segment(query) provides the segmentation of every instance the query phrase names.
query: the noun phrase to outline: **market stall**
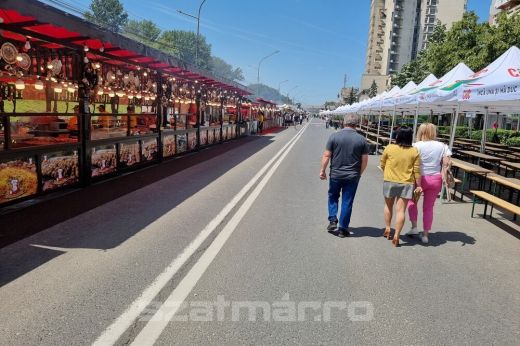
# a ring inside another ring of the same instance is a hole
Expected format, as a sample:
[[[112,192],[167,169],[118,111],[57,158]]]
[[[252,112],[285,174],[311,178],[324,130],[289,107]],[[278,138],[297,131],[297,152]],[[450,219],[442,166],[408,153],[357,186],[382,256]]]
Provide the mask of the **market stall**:
[[[85,186],[92,182],[209,145],[237,137],[237,107],[246,102],[247,89],[236,83],[219,79],[206,72],[191,66],[171,56],[120,35],[109,32],[81,19],[34,0],[20,1],[5,0],[0,7],[0,207],[42,194],[72,186]]]

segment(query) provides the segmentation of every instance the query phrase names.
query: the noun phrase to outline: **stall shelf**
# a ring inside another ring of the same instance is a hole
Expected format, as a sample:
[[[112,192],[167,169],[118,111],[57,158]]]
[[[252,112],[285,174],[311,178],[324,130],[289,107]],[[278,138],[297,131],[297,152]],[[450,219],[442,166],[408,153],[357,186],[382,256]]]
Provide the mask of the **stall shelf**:
[[[240,84],[214,76],[165,53],[99,27],[82,19],[35,0],[4,0],[0,6],[0,47],[1,53],[0,72],[0,208],[43,194],[74,186],[86,186],[92,182],[163,161],[181,154],[238,137],[242,133],[239,114],[228,107],[239,109],[251,92]]]

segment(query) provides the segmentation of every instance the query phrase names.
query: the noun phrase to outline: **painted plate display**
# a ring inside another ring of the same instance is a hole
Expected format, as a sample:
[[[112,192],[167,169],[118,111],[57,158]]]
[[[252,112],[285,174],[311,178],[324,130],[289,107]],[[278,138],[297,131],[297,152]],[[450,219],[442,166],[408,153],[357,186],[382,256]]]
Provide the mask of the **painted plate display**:
[[[51,61],[52,68],[51,70],[54,76],[55,75],[59,75],[61,71],[62,67],[62,63],[59,59],[55,59]]]
[[[13,44],[9,42],[5,42],[2,46],[1,48],[2,54],[3,59],[9,64],[12,64],[16,62],[16,57],[18,53],[18,52],[16,48]]]
[[[22,59],[21,61],[17,61],[17,65],[21,68],[28,71],[31,65],[31,60],[28,54],[24,53],[22,53],[19,55],[23,58]]]

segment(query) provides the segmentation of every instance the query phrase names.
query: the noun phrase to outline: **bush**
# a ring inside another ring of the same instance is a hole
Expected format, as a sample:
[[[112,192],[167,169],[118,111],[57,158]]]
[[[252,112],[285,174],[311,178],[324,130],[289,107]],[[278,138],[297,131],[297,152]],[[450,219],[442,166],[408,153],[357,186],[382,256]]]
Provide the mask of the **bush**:
[[[498,136],[501,144],[507,144],[508,139],[516,138],[520,138],[520,133],[517,131],[498,129],[496,133],[497,133]],[[482,130],[476,130],[471,133],[471,138],[475,140],[480,140],[482,136]],[[495,133],[495,129],[488,129],[487,132],[487,141],[491,141]]]
[[[464,126],[457,126],[455,132],[455,136],[459,138],[469,138],[469,128]],[[438,133],[441,134],[450,134],[450,126],[439,126],[438,129]]]
[[[513,136],[509,138],[505,141],[505,144],[512,147],[520,147],[520,135],[516,135],[518,136]]]

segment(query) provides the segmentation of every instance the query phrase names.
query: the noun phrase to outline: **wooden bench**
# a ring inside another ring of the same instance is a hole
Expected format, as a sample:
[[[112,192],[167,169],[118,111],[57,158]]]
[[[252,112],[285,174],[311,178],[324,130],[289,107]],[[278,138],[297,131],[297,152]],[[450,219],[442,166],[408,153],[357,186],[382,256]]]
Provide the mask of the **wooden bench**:
[[[473,195],[473,202],[471,218],[475,217],[474,216],[474,211],[475,207],[476,197],[484,201],[485,205],[484,213],[484,217],[486,219],[487,207],[490,202],[491,205],[490,218],[492,218],[492,213],[494,205],[510,212],[514,215],[513,220],[516,221],[516,216],[520,214],[520,206],[510,203],[498,197],[484,191],[470,190]]]

